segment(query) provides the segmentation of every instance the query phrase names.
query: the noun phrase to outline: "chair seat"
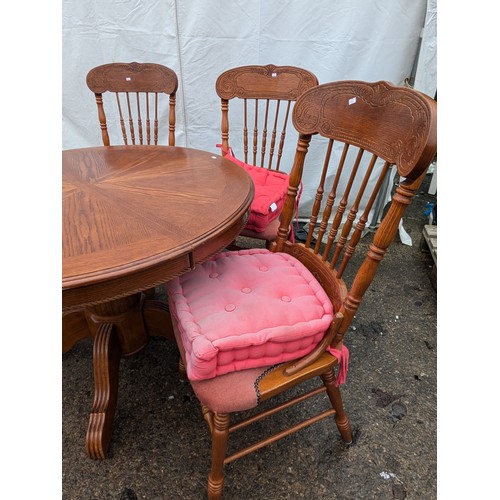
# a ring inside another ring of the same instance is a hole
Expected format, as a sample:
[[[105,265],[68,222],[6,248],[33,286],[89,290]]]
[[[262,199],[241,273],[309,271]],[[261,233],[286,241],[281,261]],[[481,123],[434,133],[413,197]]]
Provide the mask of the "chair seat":
[[[225,252],[204,263],[189,273],[173,280],[167,285],[171,315],[179,330],[179,340],[185,353],[185,364],[188,377],[191,381],[203,380],[237,371],[265,367],[298,358],[311,352],[322,339],[333,318],[333,307],[327,295],[308,269],[292,256],[284,253],[274,253],[264,249],[249,249],[235,252]]]
[[[260,399],[260,383],[264,376],[283,364],[273,364],[267,366],[231,372],[221,376],[203,380],[190,381],[193,390],[198,400],[213,412],[220,413],[229,413],[245,411],[257,406]],[[179,331],[178,323],[174,320],[173,329],[184,365],[186,365],[186,355]],[[337,363],[337,359],[326,351],[317,364],[324,370],[326,366],[333,366]],[[282,385],[283,390],[289,388],[289,384],[293,383],[293,377],[289,377],[291,381],[285,381]]]
[[[260,234],[264,232],[269,225],[278,218],[283,208],[288,188],[289,178],[288,174],[283,172],[269,169],[248,164],[238,159],[232,153],[230,149],[225,158],[235,163],[243,168],[251,177],[254,185],[255,191],[248,220],[244,228],[258,234],[257,238],[264,239]]]
[[[258,399],[257,384],[263,374],[265,374],[273,365],[270,367],[262,367],[232,372],[221,376],[203,380],[190,381],[193,390],[198,400],[212,411],[219,413],[229,413],[247,410],[253,408],[258,405]],[[186,354],[179,331],[177,322],[173,320],[173,328],[175,336],[184,365],[186,367]]]

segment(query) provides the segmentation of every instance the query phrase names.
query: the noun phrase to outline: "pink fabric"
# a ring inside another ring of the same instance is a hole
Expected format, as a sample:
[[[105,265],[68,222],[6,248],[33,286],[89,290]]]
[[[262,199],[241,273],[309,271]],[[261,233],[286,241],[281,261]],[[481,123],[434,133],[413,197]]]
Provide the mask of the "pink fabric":
[[[251,205],[249,218],[246,224],[245,228],[259,233],[263,232],[270,223],[278,217],[283,208],[288,188],[289,180],[288,174],[281,172],[248,164],[236,158],[230,148],[225,157],[225,158],[244,168],[251,177],[253,181],[255,189],[254,198]],[[222,147],[219,143],[218,147]]]
[[[229,413],[246,410],[257,406],[258,400],[255,384],[267,367],[261,367],[241,371],[233,372],[217,377],[205,380],[195,381],[191,381],[191,385],[199,401],[204,404],[213,411],[220,413]],[[177,321],[172,321],[175,337],[184,365],[186,365],[186,355],[179,330]],[[172,305],[169,299],[171,309]]]
[[[274,241],[276,238],[280,223],[280,219],[275,219],[269,223],[263,231],[259,232],[254,231],[249,229],[245,227],[241,232],[240,235],[246,237],[253,238],[257,238],[263,240],[270,241]]]
[[[261,367],[228,373],[214,378],[204,380],[190,381],[196,395],[200,402],[204,404],[213,411],[219,413],[230,413],[247,410],[256,407],[258,403],[257,394],[255,388],[256,381],[267,368]]]
[[[250,369],[228,373],[224,375],[209,379],[196,381],[191,381],[192,388],[200,402],[204,404],[213,411],[220,413],[229,413],[247,410],[255,407],[258,403],[257,389],[256,386],[262,375],[269,370],[273,366]],[[347,370],[347,361],[349,353],[344,345],[341,351],[333,348],[329,349],[330,353],[338,359],[341,366],[339,369],[339,375],[336,379],[336,387],[345,382],[345,373]],[[174,320],[173,328],[178,347],[184,364],[186,364],[186,355],[178,327],[178,323]],[[341,373],[344,372],[344,377],[341,381]],[[342,367],[342,363],[345,363],[345,371]]]
[[[186,368],[190,380],[203,380],[235,371],[267,366],[295,359],[311,352],[322,339],[333,318],[333,307],[327,295],[308,269],[292,256],[282,253],[272,253],[265,249],[249,249],[236,252],[225,252],[204,263],[192,271],[174,279],[167,285],[172,315],[179,324],[179,329],[186,356]]]
[[[341,350],[335,349],[331,347],[327,347],[327,351],[331,354],[337,358],[339,364],[339,368],[335,384],[338,388],[340,385],[345,383],[348,368],[349,352],[346,346],[342,344]]]

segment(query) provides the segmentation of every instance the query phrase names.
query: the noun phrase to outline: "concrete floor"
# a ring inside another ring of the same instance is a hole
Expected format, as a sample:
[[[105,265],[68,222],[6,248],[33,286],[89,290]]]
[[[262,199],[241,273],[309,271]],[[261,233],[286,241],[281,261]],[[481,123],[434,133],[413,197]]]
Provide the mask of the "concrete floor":
[[[324,420],[227,466],[223,498],[227,500],[290,499],[432,499],[437,497],[436,292],[433,285],[432,256],[420,248],[422,230],[428,219],[424,214],[427,203],[437,201],[427,191],[430,180],[429,174],[405,217],[403,226],[413,239],[413,246],[403,245],[397,237],[386,256],[346,338],[350,359],[347,381],[342,390],[346,409],[355,433],[354,445],[345,449],[332,419]],[[92,340],[83,340],[62,357],[63,426],[62,431],[62,498],[66,500],[111,499],[205,499],[210,455],[209,433],[189,384],[177,378],[177,347],[165,339],[153,338],[143,351],[121,361],[119,397],[109,455],[106,460],[90,460],[85,453],[85,434],[93,396]],[[262,429],[257,426],[231,436],[235,446],[251,441]],[[300,407],[266,425],[273,429],[301,414],[307,409]],[[369,235],[360,244],[368,244]]]

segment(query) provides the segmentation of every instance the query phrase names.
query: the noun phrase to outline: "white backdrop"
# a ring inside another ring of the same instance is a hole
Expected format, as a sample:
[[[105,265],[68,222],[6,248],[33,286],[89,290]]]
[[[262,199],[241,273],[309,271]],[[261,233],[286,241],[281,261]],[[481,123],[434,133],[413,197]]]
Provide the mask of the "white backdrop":
[[[401,86],[410,75],[417,61],[416,87],[434,97],[436,87],[435,51],[435,0],[285,0],[237,0],[231,1],[199,0],[63,0],[62,73],[62,149],[102,145],[94,97],[85,84],[86,73],[94,66],[111,62],[155,62],[171,67],[178,75],[176,144],[221,153],[214,145],[220,141],[220,102],[214,87],[217,76],[230,67],[249,64],[299,65],[315,73],[321,83],[337,80],[356,79],[371,81],[385,80]],[[305,171],[301,206],[306,207],[312,196]]]

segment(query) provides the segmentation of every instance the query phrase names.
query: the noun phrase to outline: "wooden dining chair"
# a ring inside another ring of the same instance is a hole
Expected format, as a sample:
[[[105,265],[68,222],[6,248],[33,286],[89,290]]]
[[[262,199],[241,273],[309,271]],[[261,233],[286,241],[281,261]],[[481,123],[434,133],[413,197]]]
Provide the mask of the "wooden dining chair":
[[[344,337],[397,231],[401,217],[418,189],[436,152],[436,104],[433,99],[410,88],[396,87],[386,82],[338,81],[311,88],[299,97],[293,111],[293,123],[299,134],[287,196],[275,240],[269,247],[223,252],[168,284],[168,297],[173,327],[180,353],[180,372],[187,375],[193,390],[199,400],[212,437],[211,466],[208,478],[208,498],[221,498],[225,465],[324,418],[333,415],[339,432],[345,444],[352,441],[351,427],[343,406],[339,385],[345,381],[349,356]],[[321,395],[330,406],[324,411],[238,451],[228,451],[229,436],[246,426],[284,410],[293,411],[293,405]],[[324,156],[317,168],[317,188],[306,243],[291,242],[287,237],[303,172],[313,167],[306,160],[312,136],[324,149]],[[366,245],[358,245],[370,211],[387,171],[393,165],[404,179],[395,189],[389,207],[364,255],[352,255]],[[289,401],[282,400],[288,390],[319,377],[319,387],[295,396]],[[231,414],[252,409],[251,417],[231,424]],[[277,406],[267,407],[278,394],[281,400]],[[381,172],[373,166],[380,160],[384,163]],[[368,199],[361,210],[361,198]],[[348,182],[338,182],[344,176]]]
[[[316,76],[310,71],[295,66],[249,65],[230,69],[222,73],[216,80],[216,91],[221,100],[221,153],[228,158],[233,156],[242,163],[267,169],[271,173],[252,176],[256,184],[256,193],[249,220],[240,235],[270,243],[275,237],[279,223],[279,216],[286,194],[287,179],[280,183],[280,175],[272,172],[290,173],[297,134],[290,122],[295,101],[302,93],[319,84]]]
[[[86,81],[89,88],[95,95],[103,144],[108,147],[111,143],[108,128],[108,117],[112,117],[116,120],[117,126],[112,137],[117,141],[122,140],[124,145],[154,145],[161,144],[162,139],[171,146],[175,146],[175,115],[176,93],[178,86],[178,79],[176,73],[171,69],[159,64],[130,62],[132,63],[113,63],[101,65],[90,70],[87,75]],[[108,99],[106,113],[104,108],[103,95],[108,92],[115,97]],[[166,121],[163,128],[168,129],[168,133],[160,133],[160,127],[162,120]]]

